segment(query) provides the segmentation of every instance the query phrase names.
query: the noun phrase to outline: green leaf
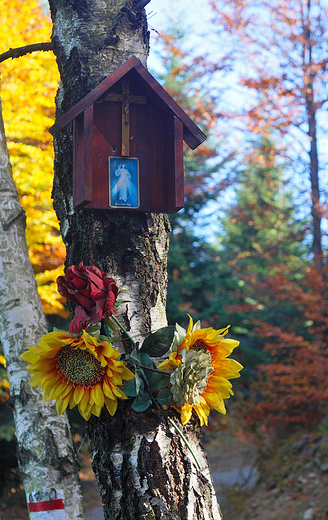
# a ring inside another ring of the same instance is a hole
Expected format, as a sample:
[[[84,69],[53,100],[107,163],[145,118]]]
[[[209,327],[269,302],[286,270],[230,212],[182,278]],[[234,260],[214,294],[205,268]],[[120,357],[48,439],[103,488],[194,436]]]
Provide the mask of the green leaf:
[[[175,326],[168,326],[160,329],[154,333],[150,334],[144,341],[140,349],[140,352],[146,353],[153,357],[161,357],[169,350],[173,340],[174,336]]]
[[[150,397],[148,393],[144,393],[137,396],[132,405],[132,409],[138,412],[142,412],[146,410],[150,405],[151,401]]]
[[[118,331],[116,323],[111,319],[109,318],[105,318],[107,319],[103,319],[102,322],[106,335],[111,335],[111,331],[117,333]]]
[[[107,342],[111,343],[112,342],[112,338],[111,338],[106,335],[100,335],[99,337],[99,341],[102,342],[106,341]]]
[[[173,395],[170,388],[166,388],[160,392],[159,393],[156,398],[159,403],[163,405],[169,405],[173,404],[174,400],[173,399]]]
[[[135,347],[131,353],[130,357],[130,361],[138,368],[139,368],[141,363],[140,360],[140,356]]]
[[[142,372],[148,383],[150,388],[154,390],[158,390],[158,389],[166,387],[169,383],[169,373],[167,376],[163,374],[154,372],[145,368],[141,368]],[[147,353],[141,353],[140,356],[141,365],[148,368],[152,369],[156,369],[156,366]]]
[[[151,390],[156,390],[167,387],[170,382],[169,374],[168,376],[165,375],[152,372],[152,373],[147,374],[147,377]]]
[[[139,357],[141,364],[149,368],[156,368],[155,364],[154,363],[151,359],[149,355],[146,353],[140,353]],[[141,352],[141,349],[138,351]]]
[[[140,376],[139,375],[137,371],[135,374],[136,391],[136,395],[138,395],[143,392],[144,388],[144,382]]]
[[[129,381],[128,381],[126,385],[124,386],[123,390],[126,396],[129,397],[135,397],[137,396],[136,385],[136,379],[134,379]]]
[[[87,333],[91,335],[95,335],[99,333],[100,333],[101,325],[100,321],[99,323],[93,325],[89,327],[88,326]]]

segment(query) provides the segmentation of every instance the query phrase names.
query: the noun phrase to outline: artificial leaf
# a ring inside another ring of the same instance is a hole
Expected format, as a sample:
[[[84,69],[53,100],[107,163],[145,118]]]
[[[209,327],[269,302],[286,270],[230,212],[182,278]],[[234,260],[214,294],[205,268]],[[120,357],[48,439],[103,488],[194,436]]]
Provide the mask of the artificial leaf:
[[[139,368],[141,363],[140,361],[140,357],[138,352],[135,347],[131,353],[130,356],[130,361],[138,368]]]
[[[173,404],[174,400],[173,399],[173,395],[171,391],[171,388],[165,388],[165,389],[158,393],[157,398],[156,398],[159,403],[163,405],[169,405]]]
[[[144,388],[144,382],[143,380],[139,375],[137,371],[135,374],[136,393],[136,395],[138,395],[143,392]]]
[[[153,362],[148,354],[143,352],[143,353],[140,354],[139,358],[142,365],[147,367],[150,368],[156,368],[155,364]],[[138,352],[141,352],[141,348],[140,351]]]
[[[166,375],[153,372],[149,372],[149,376],[147,376],[147,379],[151,390],[156,390],[161,389],[167,387],[170,382],[169,373],[166,377]]]
[[[115,322],[109,318],[107,318],[102,320],[102,324],[106,335],[110,336],[112,331],[116,333],[118,332],[117,327]]]
[[[174,337],[175,327],[173,326],[168,326],[162,328],[151,334],[145,339],[140,349],[140,351],[148,354],[153,357],[160,357],[167,353],[172,343]]]
[[[142,412],[146,410],[150,405],[151,401],[150,397],[148,393],[144,393],[137,396],[132,405],[132,409],[138,412]]]
[[[136,383],[136,379],[135,379],[128,381],[126,385],[124,387],[124,392],[127,397],[135,397],[137,396]]]

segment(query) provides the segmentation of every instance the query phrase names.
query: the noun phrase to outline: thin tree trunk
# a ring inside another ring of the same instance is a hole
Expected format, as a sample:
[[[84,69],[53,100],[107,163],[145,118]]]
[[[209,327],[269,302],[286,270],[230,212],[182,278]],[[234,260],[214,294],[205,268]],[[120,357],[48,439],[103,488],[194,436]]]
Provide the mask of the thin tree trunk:
[[[310,177],[312,201],[311,212],[313,223],[313,243],[312,248],[316,267],[319,272],[322,272],[323,264],[322,239],[321,228],[321,220],[320,201],[319,178],[318,171],[319,169],[316,130],[316,123],[315,112],[313,108],[313,102],[307,99],[308,121],[309,126],[310,148],[309,154],[310,160]]]
[[[201,467],[200,471],[182,440],[154,408],[142,413],[133,413],[129,402],[121,403],[113,419],[104,411],[99,419],[91,418],[88,428],[95,470],[104,506],[105,519],[221,519],[205,455],[199,443],[199,427],[195,420],[184,428],[180,425],[197,455]],[[95,265],[112,276],[120,286],[126,285],[130,291],[129,304],[124,306],[119,318],[136,341],[141,340],[150,332],[166,325],[165,309],[167,277],[166,270],[169,224],[166,216],[139,212],[76,210],[72,207],[72,135],[67,131],[57,135],[55,142],[55,157],[54,206],[60,221],[63,235],[67,248],[67,266],[83,261],[87,265]],[[112,1],[86,0],[81,3],[68,4],[66,0],[49,0],[54,25],[53,44],[61,76],[61,83],[57,98],[57,118],[64,113],[118,67],[134,54],[145,64],[148,53],[149,38],[145,13],[129,0]],[[178,422],[178,415],[171,411],[171,416]]]
[[[48,333],[45,318],[37,291],[34,274],[29,259],[25,236],[25,214],[20,204],[10,165],[0,106],[0,337],[7,363],[7,368],[10,387],[10,403],[13,409],[15,421],[19,468],[26,495],[27,501],[31,506],[30,518],[41,518],[40,514],[47,515],[47,519],[77,520],[83,519],[81,495],[77,474],[78,468],[67,416],[58,417],[54,403],[42,403],[41,390],[31,388],[29,384],[30,374],[26,369],[27,364],[18,357],[30,346],[37,344],[43,334]],[[47,501],[59,509],[47,511]],[[34,513],[32,508],[37,508],[43,512]]]
[[[319,171],[319,167],[317,143],[317,133],[316,110],[314,99],[314,82],[315,76],[312,52],[312,48],[313,44],[312,40],[310,11],[312,2],[308,0],[306,14],[303,13],[303,33],[304,39],[302,49],[303,71],[304,95],[308,126],[308,134],[310,141],[310,149],[309,153],[310,167],[311,199],[312,199],[311,212],[313,228],[313,238],[312,249],[316,268],[321,274],[323,267],[322,237],[321,228],[321,221],[322,217],[320,207]]]

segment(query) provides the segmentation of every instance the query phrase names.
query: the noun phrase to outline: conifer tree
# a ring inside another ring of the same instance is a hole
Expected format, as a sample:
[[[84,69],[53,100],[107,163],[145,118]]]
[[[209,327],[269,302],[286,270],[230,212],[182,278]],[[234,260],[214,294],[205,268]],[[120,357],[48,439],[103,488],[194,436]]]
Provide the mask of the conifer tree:
[[[293,194],[285,177],[283,166],[277,162],[277,151],[272,140],[260,137],[250,145],[245,164],[235,190],[235,200],[221,221],[223,231],[220,240],[220,262],[219,267],[221,283],[220,288],[222,307],[227,314],[226,320],[231,324],[233,331],[246,336],[242,343],[245,358],[241,360],[248,369],[262,361],[268,361],[263,351],[264,341],[254,332],[255,322],[260,320],[278,326],[288,326],[288,322],[293,320],[297,311],[294,305],[287,300],[277,302],[270,294],[270,282],[275,275],[282,274],[296,284],[304,276],[306,264],[306,249],[304,245],[305,230],[304,221],[297,220]]]
[[[197,123],[208,136],[207,141],[195,151],[185,148],[185,208],[178,213],[169,216],[172,229],[168,259],[168,300],[167,311],[169,323],[186,322],[188,312],[204,322],[214,313],[212,325],[221,320],[217,311],[216,298],[214,289],[219,283],[217,264],[219,259],[217,251],[208,241],[206,234],[207,221],[202,213],[210,201],[216,200],[220,192],[225,186],[226,180],[223,172],[223,165],[231,158],[228,152],[224,150],[217,126],[217,99],[210,87],[210,72],[214,72],[217,67],[210,63],[207,56],[193,56],[187,49],[188,39],[181,25],[172,23],[160,40],[162,51],[162,61],[166,71],[160,75],[162,82],[171,95]]]

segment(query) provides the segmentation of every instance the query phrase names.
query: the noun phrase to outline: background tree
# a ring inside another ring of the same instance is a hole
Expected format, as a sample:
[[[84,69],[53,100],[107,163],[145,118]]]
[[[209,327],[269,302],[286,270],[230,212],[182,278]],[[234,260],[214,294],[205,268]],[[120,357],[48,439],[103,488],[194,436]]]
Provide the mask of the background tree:
[[[286,178],[283,166],[277,161],[278,151],[273,141],[260,136],[248,144],[245,150],[245,163],[240,169],[238,182],[235,187],[235,199],[220,221],[222,226],[222,235],[219,240],[219,275],[221,280],[220,289],[222,309],[226,321],[231,324],[232,332],[243,337],[240,350],[241,360],[245,367],[243,384],[250,385],[254,376],[254,369],[259,363],[270,361],[264,349],[264,339],[258,335],[256,323],[260,320],[273,326],[286,326],[288,321],[293,321],[296,312],[291,302],[287,299],[279,302],[273,297],[269,281],[279,275],[283,275],[292,283],[298,284],[304,276],[307,264],[304,243],[304,222],[298,221],[290,183]]]
[[[15,418],[19,463],[23,483],[28,503],[39,502],[56,498],[64,501],[67,516],[75,520],[83,518],[81,497],[77,475],[77,466],[73,444],[66,415],[58,417],[53,403],[43,403],[40,391],[31,388],[29,384],[30,375],[26,368],[26,364],[18,357],[30,346],[36,344],[47,330],[45,318],[36,289],[35,281],[28,255],[25,237],[25,216],[18,199],[18,194],[12,177],[3,124],[1,116],[0,121],[0,337],[7,363],[7,368],[10,385],[10,396]]]
[[[184,431],[201,461],[202,471],[196,469],[190,459],[190,452],[154,408],[143,414],[135,414],[129,404],[121,405],[113,419],[104,411],[99,419],[93,418],[88,426],[95,471],[101,491],[106,519],[150,517],[157,518],[179,518],[187,516],[202,518],[220,518],[206,460],[199,444],[199,429],[194,421]],[[131,293],[129,306],[125,306],[120,318],[136,340],[166,324],[165,308],[166,290],[166,262],[168,223],[166,216],[153,214],[72,210],[72,150],[71,133],[59,133],[55,143],[55,164],[54,203],[67,249],[66,266],[84,261],[86,265],[95,265],[112,276],[120,286],[127,284]],[[144,64],[148,53],[148,37],[145,13],[140,10],[140,3],[87,1],[82,6],[76,3],[68,4],[59,0],[49,0],[54,27],[52,40],[61,76],[61,84],[57,97],[57,117],[66,111],[134,53]]]
[[[8,59],[1,63],[1,96],[3,103],[3,114],[14,179],[18,189],[20,200],[27,217],[27,226],[26,235],[29,254],[38,285],[38,289],[44,311],[49,315],[67,316],[64,306],[64,301],[57,292],[56,279],[63,271],[63,265],[66,253],[59,229],[59,224],[52,206],[51,193],[53,178],[53,144],[48,129],[53,123],[55,107],[54,98],[59,82],[59,76],[53,52],[35,52],[16,59]],[[3,0],[1,7],[1,32],[0,53],[7,51],[9,47],[16,48],[38,42],[50,41],[51,29],[50,17],[36,0],[24,5],[18,0]]]
[[[282,0],[254,2],[250,0],[246,2],[220,0],[211,2],[215,23],[221,38],[224,31],[233,48],[234,56],[239,57],[249,64],[244,74],[239,74],[241,84],[255,93],[255,102],[249,102],[250,108],[244,111],[246,124],[250,131],[257,132],[268,124],[279,130],[285,146],[284,153],[293,159],[293,171],[297,163],[295,136],[299,139],[300,158],[304,160],[304,147],[307,153],[306,169],[309,173],[313,240],[312,249],[317,269],[323,269],[323,260],[321,220],[324,214],[320,199],[319,176],[320,168],[318,148],[318,115],[327,101],[327,51],[328,10],[323,2],[310,0]]]
[[[165,70],[159,77],[167,91],[202,129],[209,138],[195,150],[185,149],[184,161],[185,173],[185,206],[179,213],[169,215],[172,231],[168,256],[168,288],[167,311],[169,323],[185,323],[189,313],[206,324],[213,313],[212,326],[221,321],[218,312],[218,303],[215,289],[220,283],[217,265],[219,258],[216,248],[209,243],[210,232],[204,233],[212,219],[203,214],[209,202],[217,199],[227,185],[232,183],[231,169],[225,167],[233,157],[223,144],[223,137],[217,125],[218,96],[213,89],[212,80],[214,73],[224,67],[224,62],[214,66],[207,56],[193,56],[188,47],[188,38],[181,25],[171,22],[166,31],[158,40],[161,61]]]

